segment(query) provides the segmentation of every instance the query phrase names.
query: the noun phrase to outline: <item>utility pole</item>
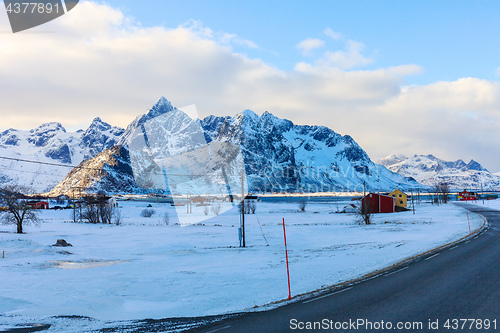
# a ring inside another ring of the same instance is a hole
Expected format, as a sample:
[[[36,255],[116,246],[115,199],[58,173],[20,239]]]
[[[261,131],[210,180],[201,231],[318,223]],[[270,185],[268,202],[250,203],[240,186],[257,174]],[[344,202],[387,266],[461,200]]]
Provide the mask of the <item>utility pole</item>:
[[[75,189],[73,186],[72,190],[73,196],[73,222],[77,223],[76,206],[75,193]]]
[[[415,207],[413,193],[413,189],[411,189],[412,206],[413,208],[413,214],[415,214]]]
[[[484,204],[484,198],[483,185],[481,181],[481,195],[483,206]]]
[[[82,195],[82,187],[79,187],[80,192],[79,196],[80,194],[80,197],[79,202],[80,200],[79,207],[80,213],[79,215],[80,223],[82,223],[82,201],[81,203],[82,199],[81,201]]]
[[[244,181],[244,171],[242,171],[241,178],[241,183],[242,195],[241,206],[242,226],[241,225],[242,231],[242,247],[246,247],[245,238],[245,200]]]

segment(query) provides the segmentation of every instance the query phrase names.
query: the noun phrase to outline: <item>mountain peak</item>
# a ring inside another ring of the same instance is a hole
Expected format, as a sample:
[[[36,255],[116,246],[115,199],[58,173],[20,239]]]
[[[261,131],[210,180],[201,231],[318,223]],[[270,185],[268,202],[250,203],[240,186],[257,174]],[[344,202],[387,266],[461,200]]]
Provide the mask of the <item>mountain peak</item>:
[[[242,116],[254,119],[255,118],[259,118],[259,117],[254,111],[247,109],[242,112],[241,113]]]
[[[65,128],[63,127],[61,123],[57,122],[48,122],[50,123],[45,123],[34,129],[32,129],[31,128],[30,133],[40,133],[52,131],[59,131],[66,132]]]
[[[466,169],[469,170],[484,171],[488,171],[480,164],[472,159],[471,160],[466,166]]]
[[[177,109],[172,106],[171,102],[164,97],[163,96],[158,99],[158,100],[151,108],[148,113],[148,115],[152,118],[166,113],[171,111],[175,109]]]
[[[407,159],[407,158],[405,155],[401,154],[395,154],[393,153],[386,157],[379,160],[377,163],[382,165],[387,166],[393,165],[401,162]]]
[[[88,129],[87,128],[86,133],[90,133],[99,130],[105,131],[110,129],[112,127],[109,124],[103,121],[102,121],[100,117],[95,117],[97,118],[94,118]]]

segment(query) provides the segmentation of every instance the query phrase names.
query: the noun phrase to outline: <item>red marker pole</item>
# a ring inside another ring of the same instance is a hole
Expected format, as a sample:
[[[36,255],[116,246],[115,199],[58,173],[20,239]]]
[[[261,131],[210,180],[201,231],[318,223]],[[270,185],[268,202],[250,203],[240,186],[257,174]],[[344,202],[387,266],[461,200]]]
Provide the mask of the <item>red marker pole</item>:
[[[471,234],[471,231],[469,217],[468,213],[467,211],[467,215],[469,230],[469,234]]]
[[[285,225],[285,221],[283,217],[283,224],[284,238],[285,246],[286,262],[287,268],[288,286],[288,292],[289,290],[288,300],[291,300],[291,291],[290,284],[289,267],[288,257],[287,248],[286,236]]]

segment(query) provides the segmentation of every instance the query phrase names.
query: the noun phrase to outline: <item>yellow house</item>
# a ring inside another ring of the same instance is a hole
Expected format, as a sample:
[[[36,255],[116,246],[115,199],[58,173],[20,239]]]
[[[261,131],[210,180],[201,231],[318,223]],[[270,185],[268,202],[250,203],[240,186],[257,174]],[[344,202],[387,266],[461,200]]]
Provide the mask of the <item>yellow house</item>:
[[[403,207],[407,207],[407,196],[405,193],[398,189],[397,189],[393,191],[388,195],[394,197],[396,200],[396,206]]]

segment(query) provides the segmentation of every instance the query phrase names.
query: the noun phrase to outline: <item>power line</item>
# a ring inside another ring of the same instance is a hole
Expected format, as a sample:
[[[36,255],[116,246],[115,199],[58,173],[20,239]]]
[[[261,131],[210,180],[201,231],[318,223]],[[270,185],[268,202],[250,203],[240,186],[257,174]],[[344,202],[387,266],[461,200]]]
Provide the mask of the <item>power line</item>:
[[[8,167],[2,166],[0,166],[1,169],[4,170],[8,170],[16,172],[29,173],[38,175],[42,175],[47,176],[60,178],[60,175],[58,174],[50,174],[45,172],[28,170],[20,169],[13,169]]]
[[[46,162],[37,161],[15,158],[0,156],[1,159],[11,160],[15,161],[24,162],[30,163],[47,165],[54,166],[58,166],[72,168],[77,168],[95,170],[100,170],[98,169],[85,167],[75,166],[63,164]]]
[[[90,170],[101,171],[101,169],[94,168],[81,166],[76,166],[64,164],[36,161],[10,157],[0,156],[0,159],[10,160],[14,161],[45,165],[56,166],[62,167],[83,169]],[[164,173],[166,174],[160,173],[150,173],[150,175],[164,176],[191,177],[202,177],[209,176],[212,174],[172,174]],[[25,172],[29,172],[31,171],[27,171],[19,170],[18,171]]]

